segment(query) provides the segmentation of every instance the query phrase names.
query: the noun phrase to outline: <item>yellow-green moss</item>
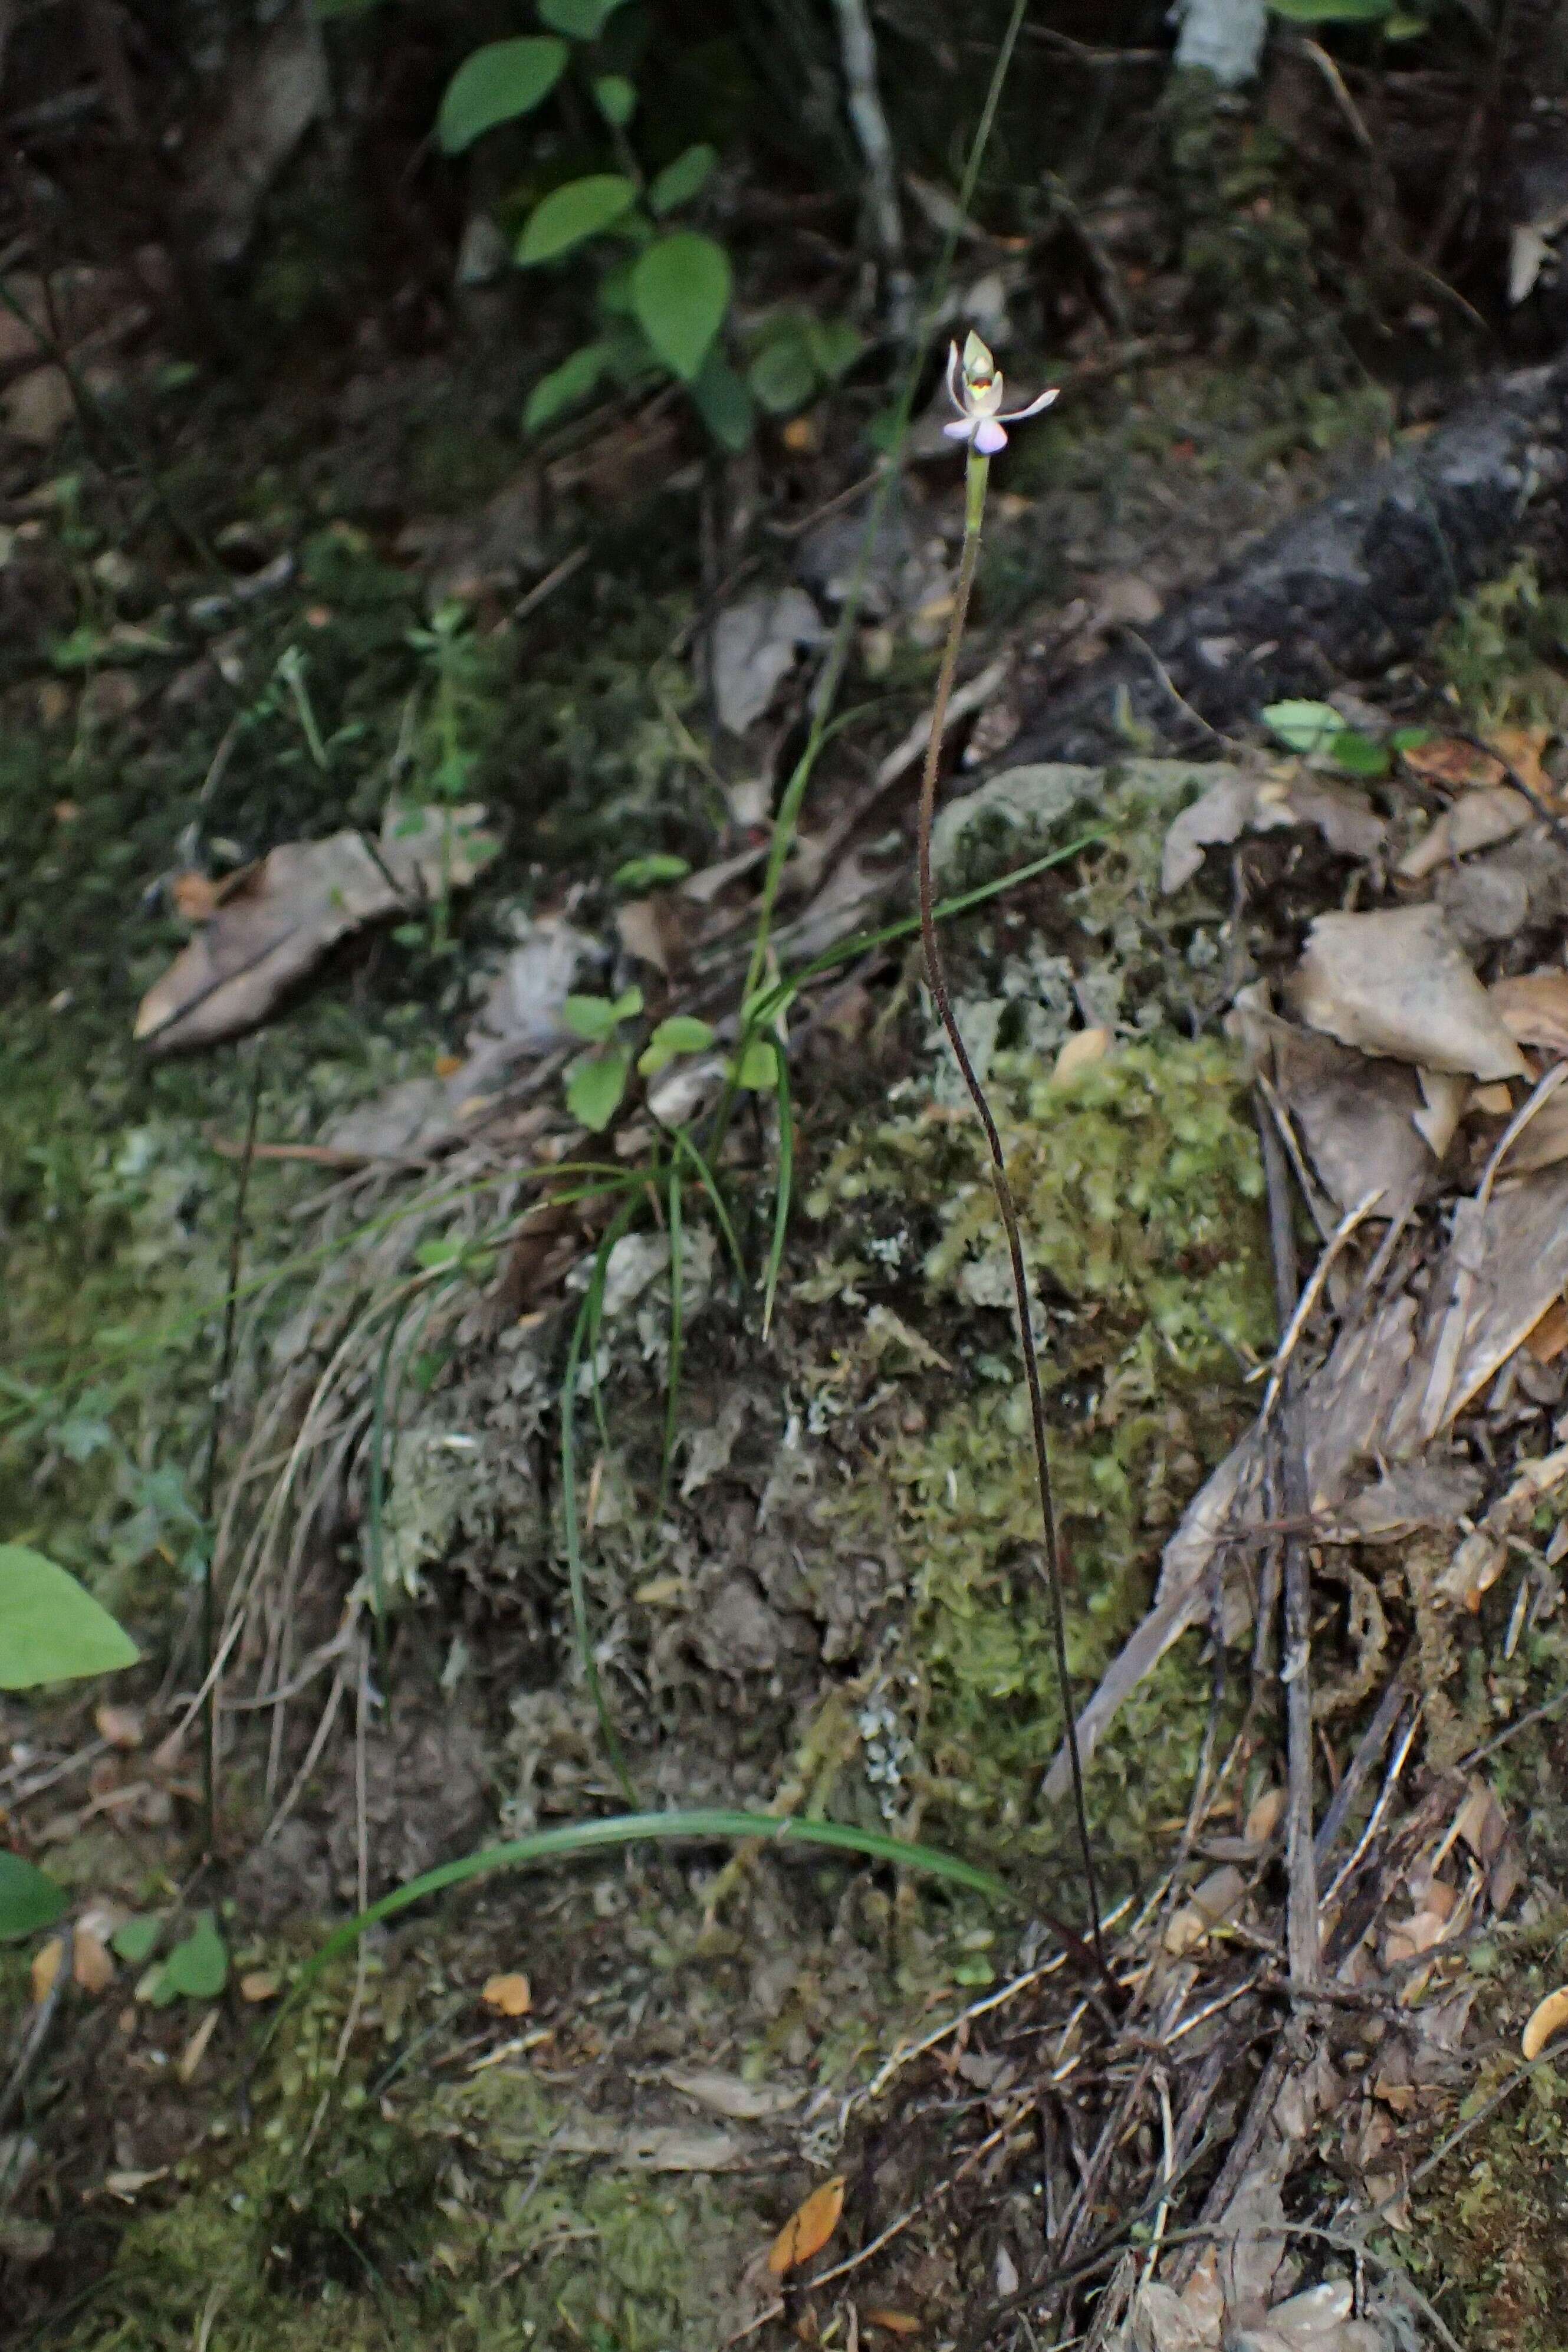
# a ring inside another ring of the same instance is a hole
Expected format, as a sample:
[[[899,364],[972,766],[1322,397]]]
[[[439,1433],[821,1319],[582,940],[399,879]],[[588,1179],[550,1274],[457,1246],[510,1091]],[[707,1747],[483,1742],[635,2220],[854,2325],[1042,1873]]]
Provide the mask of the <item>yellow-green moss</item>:
[[[1031,1270],[1047,1305],[1046,1376],[1054,1394],[1056,1483],[1070,1568],[1069,1660],[1083,1686],[1105,1666],[1147,1602],[1161,1546],[1186,1500],[1253,1413],[1242,1370],[1270,1345],[1272,1327],[1258,1150],[1235,1062],[1218,1044],[1171,1040],[1125,1047],[1064,1086],[1004,1068],[995,1094]],[[1039,1504],[998,1218],[976,1129],[916,1116],[883,1123],[839,1151],[812,1200],[841,1247],[845,1218],[870,1229],[936,1212],[941,1230],[925,1262],[930,1289],[951,1308],[926,1333],[966,1372],[967,1391],[928,1429],[896,1438],[868,1477],[824,1509],[863,1533],[880,1526],[904,1559],[916,1599],[905,1667],[929,1801],[963,1816],[966,1841],[1053,1846],[1056,1829],[1038,1817],[1038,1785],[1062,1731],[1039,1562]],[[1182,1801],[1208,1698],[1194,1647],[1172,1656],[1131,1703],[1095,1769],[1095,1801],[1110,1852],[1137,1855]]]

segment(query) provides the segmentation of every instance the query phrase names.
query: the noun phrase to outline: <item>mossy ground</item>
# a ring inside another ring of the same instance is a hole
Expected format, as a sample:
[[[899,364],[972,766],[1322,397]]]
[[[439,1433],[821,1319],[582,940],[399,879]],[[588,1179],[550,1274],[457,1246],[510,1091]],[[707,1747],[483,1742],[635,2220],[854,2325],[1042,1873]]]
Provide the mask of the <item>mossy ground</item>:
[[[127,1044],[133,1003],[181,936],[141,895],[194,817],[240,854],[375,817],[409,710],[423,782],[434,779],[430,672],[410,637],[425,618],[415,583],[338,500],[306,433],[265,453],[241,501],[256,527],[300,544],[298,588],[247,625],[240,730],[216,797],[201,795],[233,706],[105,726],[26,719],[9,736],[0,796],[7,974],[18,982],[0,1054],[6,1368],[0,1526],[47,1544],[154,1633],[202,1535],[193,1516],[234,1180],[202,1138],[244,1129],[248,1056],[148,1067]],[[795,2176],[651,2177],[550,2149],[600,2084],[499,2070],[439,2087],[454,2042],[451,1916],[381,1957],[396,1987],[335,2073],[348,1988],[308,2009],[255,2090],[253,2129],[236,2131],[233,2072],[193,2093],[178,2164],[126,2228],[101,2294],[73,2325],[76,2352],[306,2352],[418,2343],[445,2352],[588,2343],[597,2352],[712,2346],[738,2275],[790,2205]],[[824,1533],[894,1547],[906,1567],[906,1606],[889,1654],[801,1711],[802,1753],[831,1710],[851,1762],[816,1775],[810,1801],[881,1821],[892,1766],[908,1824],[1055,1892],[1071,1849],[1036,1796],[1061,1730],[1038,1559],[1036,1498],[992,1202],[973,1126],[925,1111],[934,1064],[923,1061],[896,1115],[866,1109],[819,1181],[819,1231],[866,1304],[887,1295],[949,1370],[919,1383],[924,1423],[887,1434],[825,1504]],[[1045,1311],[1058,1481],[1070,1555],[1069,1659],[1084,1689],[1138,1616],[1179,1509],[1255,1409],[1246,1375],[1272,1340],[1257,1155],[1239,1072],[1225,1048],[1163,1027],[1060,1087],[1025,1058],[996,1059],[997,1095]],[[671,530],[626,526],[528,632],[472,631],[458,675],[465,791],[492,805],[507,835],[504,860],[457,917],[458,954],[388,942],[326,974],[266,1041],[261,1126],[269,1139],[309,1140],[328,1114],[430,1064],[466,1021],[464,969],[490,944],[495,916],[566,871],[592,870],[586,919],[610,918],[602,875],[643,850],[709,854],[715,791],[677,724],[691,677],[671,651],[693,608],[688,510]],[[653,1988],[677,1986],[700,2055],[840,2084],[864,2072],[908,2019],[988,1980],[1011,1933],[969,1906],[895,1899],[832,1871],[778,1884],[766,1868],[747,1885],[741,1925],[701,1937],[702,1885],[682,1884],[627,1950]],[[1059,584],[1065,543],[1102,568],[1134,561],[1183,439],[1220,540],[1279,504],[1279,468],[1366,423],[1366,406],[1309,367],[1281,399],[1197,369],[1100,435],[1098,419],[1020,445],[1018,486],[1042,492],[1033,525],[992,540],[992,612]],[[1098,1755],[1090,1789],[1095,1832],[1119,1885],[1145,1874],[1185,1806],[1211,1688],[1197,1637],[1145,1685]],[[1144,960],[1128,1003],[1152,1007],[1169,939],[1209,954],[1215,926],[1153,905],[1159,825],[1145,810],[1104,854],[1075,913],[1105,964]],[[514,452],[444,429],[422,436],[409,478],[420,500],[457,506],[493,488]],[[9,712],[46,682],[115,667],[102,602],[68,610],[11,676]],[[299,1243],[289,1216],[315,1178],[269,1168],[256,1172],[249,1265],[272,1271]],[[585,1940],[614,1895],[607,1878],[516,1928],[549,1946]],[[55,1865],[85,1894],[102,1885],[109,1831],[55,1849]],[[323,766],[275,671],[288,645],[302,646]],[[78,516],[59,530],[62,567],[78,584],[102,542]],[[745,2002],[750,1945],[793,1961],[783,1988]],[[796,1360],[837,1343],[785,1292]],[[209,499],[225,469],[212,452],[173,486]],[[1536,2212],[1558,2176],[1531,2155]]]
[[[1187,1499],[1252,1414],[1243,1372],[1270,1346],[1271,1318],[1258,1150],[1237,1065],[1221,1045],[1173,1039],[1129,1046],[1059,1085],[1040,1070],[998,1069],[994,1095],[1032,1274],[1043,1287],[1056,1489],[1069,1567],[1068,1659],[1082,1696],[1108,1663],[1148,1601],[1160,1549]],[[1037,1789],[1063,1729],[1040,1560],[1040,1506],[998,1216],[977,1128],[919,1110],[870,1126],[836,1153],[810,1201],[840,1251],[851,1244],[869,1297],[879,1234],[936,1230],[924,1258],[923,1335],[955,1365],[954,1397],[925,1428],[891,1443],[868,1475],[830,1511],[864,1531],[883,1527],[906,1562],[914,1596],[904,1683],[928,1816],[994,1853],[1061,1852],[1060,1824],[1040,1817]],[[1092,1807],[1117,1864],[1145,1867],[1192,1774],[1210,1685],[1194,1643],[1167,1662],[1134,1702],[1094,1768]]]

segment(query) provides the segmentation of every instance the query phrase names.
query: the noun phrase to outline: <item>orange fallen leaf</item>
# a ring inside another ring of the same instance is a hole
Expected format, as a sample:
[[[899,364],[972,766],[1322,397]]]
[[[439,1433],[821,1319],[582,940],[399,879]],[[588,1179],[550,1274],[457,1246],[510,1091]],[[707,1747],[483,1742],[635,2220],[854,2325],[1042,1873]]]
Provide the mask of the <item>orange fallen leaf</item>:
[[[464,1066],[464,1056],[443,1053],[435,1057],[434,1067],[436,1078],[444,1079],[452,1076]]]
[[[778,2278],[810,2259],[829,2242],[839,2222],[843,2207],[846,2176],[835,2176],[810,2192],[778,2233],[768,2258],[768,2272]]]
[[[529,2013],[532,2000],[529,1981],[526,1975],[515,1972],[492,1976],[484,1986],[481,1997],[486,2005],[507,2017],[517,2018]]]
[[[1505,777],[1504,761],[1455,737],[1438,737],[1401,753],[1406,765],[1421,780],[1449,789],[1501,783]]]
[[[1486,740],[1491,749],[1453,737],[1437,737],[1402,753],[1406,765],[1421,779],[1448,789],[1496,785],[1510,780],[1507,772],[1511,768],[1528,790],[1550,803],[1556,798],[1557,787],[1542,764],[1542,754],[1550,737],[1550,729],[1505,727],[1493,730]]]
[[[265,1969],[247,1971],[239,1979],[238,1990],[242,2000],[250,2004],[265,2003],[275,1998],[279,1989],[280,1979],[275,1971]]]
[[[882,2307],[873,2307],[865,2311],[864,2317],[867,2324],[900,2336],[910,2336],[919,2332],[921,2322],[915,2315],[897,2310]]]
[[[1559,1988],[1541,2001],[1526,2023],[1521,2038],[1521,2052],[1527,2061],[1533,2061],[1568,2021],[1568,1988]]]
[[[31,1963],[30,1979],[32,1999],[35,2006],[40,2006],[47,2000],[56,1981],[64,1954],[64,1943],[61,1937],[51,1937],[35,1955]]]
[[[1545,1365],[1553,1361],[1568,1345],[1568,1303],[1559,1298],[1554,1300],[1527,1335],[1523,1343],[1528,1352],[1536,1362]]]
[[[1542,764],[1542,753],[1552,731],[1545,727],[1522,728],[1503,727],[1493,730],[1486,740],[1509,762],[1526,788],[1550,803],[1557,797],[1557,786]]]

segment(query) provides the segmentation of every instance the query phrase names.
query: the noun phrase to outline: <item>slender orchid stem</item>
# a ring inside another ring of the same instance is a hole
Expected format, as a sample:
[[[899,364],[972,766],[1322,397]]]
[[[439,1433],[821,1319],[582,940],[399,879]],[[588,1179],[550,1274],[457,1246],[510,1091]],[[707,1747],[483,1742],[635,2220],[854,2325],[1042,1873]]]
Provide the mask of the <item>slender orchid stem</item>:
[[[1066,1645],[1061,1549],[1039,1360],[1019,1223],[998,1128],[953,1013],[935,917],[931,836],[946,722],[981,543],[989,462],[971,438],[967,469],[965,531],[952,615],[936,691],[918,811],[918,889],[921,933],[929,987],[953,1055],[983,1129],[991,1159],[991,1175],[1007,1239],[1030,1416],[1044,1541],[1043,1549],[1056,1669],[1071,1764],[1075,1812],[1092,1943],[1102,1971],[1109,1977]]]

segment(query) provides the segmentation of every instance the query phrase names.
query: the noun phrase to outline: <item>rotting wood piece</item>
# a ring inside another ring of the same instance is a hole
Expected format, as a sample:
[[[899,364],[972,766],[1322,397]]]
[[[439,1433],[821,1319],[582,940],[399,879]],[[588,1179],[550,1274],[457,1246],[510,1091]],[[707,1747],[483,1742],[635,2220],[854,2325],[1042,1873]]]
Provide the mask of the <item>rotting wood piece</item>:
[[[1182,599],[1143,633],[1087,667],[1065,688],[1038,697],[1006,753],[1005,765],[1051,760],[1095,761],[1125,751],[1129,716],[1182,750],[1200,747],[1207,730],[1244,723],[1274,698],[1322,695],[1343,677],[1373,676],[1412,651],[1467,590],[1501,567],[1532,511],[1568,480],[1568,357],[1549,365],[1502,376],[1462,405],[1428,436],[1369,471],[1362,480],[1267,533],[1236,565]]]

